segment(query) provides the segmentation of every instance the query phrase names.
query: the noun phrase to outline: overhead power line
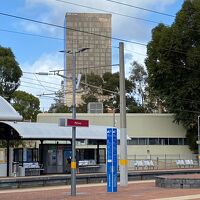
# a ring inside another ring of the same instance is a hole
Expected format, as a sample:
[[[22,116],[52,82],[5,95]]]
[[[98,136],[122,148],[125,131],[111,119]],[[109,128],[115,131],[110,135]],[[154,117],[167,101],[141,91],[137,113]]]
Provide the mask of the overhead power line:
[[[0,31],[5,32],[13,33],[22,35],[26,35],[31,36],[45,38],[50,39],[59,40],[63,41],[64,39],[63,38],[53,37],[47,36],[36,34],[27,33],[23,32],[15,31],[4,29],[0,29]]]
[[[31,36],[35,37],[39,37],[44,38],[57,40],[64,41],[64,39],[62,38],[47,36],[37,34],[33,34],[22,32],[16,31],[5,29],[0,29],[0,31],[5,32],[17,34]],[[129,49],[125,49],[127,48],[123,49],[130,52],[132,52],[139,55],[146,56],[146,55],[139,52],[133,51]],[[98,44],[88,43],[91,45],[100,46],[104,46],[105,48],[105,45]],[[119,49],[119,47],[115,46],[111,46],[112,48]]]
[[[88,34],[97,36],[109,39],[114,39],[112,40],[120,41],[133,44],[144,46],[148,46],[146,44],[139,42],[133,41],[126,39],[114,37],[112,37],[105,35],[94,33],[86,31],[84,31],[77,29],[66,26],[66,27],[59,25],[47,22],[45,22],[41,21],[28,18],[19,16],[6,13],[0,12],[0,16],[1,15],[9,17],[18,19],[22,20],[29,21],[40,24],[44,25],[51,26],[63,29],[72,30],[70,31],[75,31],[83,33],[87,33]]]
[[[137,17],[124,14],[120,13],[107,10],[96,8],[88,6],[81,4],[73,3],[68,1],[60,0],[56,0],[54,1],[61,2],[67,4],[73,5],[76,6],[85,8],[94,10],[103,12],[116,15],[129,18],[136,20],[139,20],[148,22],[156,24],[159,24],[160,22],[155,21],[142,18]]]
[[[148,45],[140,42],[133,41],[126,39],[114,37],[112,37],[105,35],[94,33],[77,29],[66,26],[68,27],[66,27],[59,25],[58,25],[51,23],[41,21],[28,18],[23,17],[10,14],[6,13],[4,13],[0,12],[0,16],[1,15],[18,19],[22,20],[29,21],[40,24],[44,25],[51,26],[55,27],[69,30],[74,31],[80,32],[82,33],[86,33],[88,34],[97,36],[109,39],[112,39],[117,41],[121,41],[127,43],[134,44],[147,47],[146,46]],[[178,53],[183,54],[187,54],[187,53],[182,51],[165,48],[161,48],[164,50]],[[194,55],[198,57],[200,55]]]
[[[117,4],[119,4],[125,6],[130,7],[141,10],[157,14],[166,16],[170,17],[174,17],[173,18],[177,16],[171,14],[160,12],[150,9],[148,9],[146,8],[133,5],[122,2],[117,1],[113,0],[104,0],[110,2]]]

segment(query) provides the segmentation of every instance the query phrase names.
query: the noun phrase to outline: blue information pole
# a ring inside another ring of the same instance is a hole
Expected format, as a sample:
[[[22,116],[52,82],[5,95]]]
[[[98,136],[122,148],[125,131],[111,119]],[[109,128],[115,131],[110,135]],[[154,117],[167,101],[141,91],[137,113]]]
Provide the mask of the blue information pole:
[[[117,129],[115,128],[108,128],[107,131],[107,192],[117,192]]]

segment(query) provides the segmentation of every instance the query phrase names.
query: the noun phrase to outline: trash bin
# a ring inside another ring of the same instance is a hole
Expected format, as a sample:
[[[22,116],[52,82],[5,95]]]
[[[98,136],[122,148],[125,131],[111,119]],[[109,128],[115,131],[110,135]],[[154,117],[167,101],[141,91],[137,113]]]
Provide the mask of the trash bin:
[[[25,167],[21,166],[19,166],[19,174],[20,178],[21,176],[25,176]]]

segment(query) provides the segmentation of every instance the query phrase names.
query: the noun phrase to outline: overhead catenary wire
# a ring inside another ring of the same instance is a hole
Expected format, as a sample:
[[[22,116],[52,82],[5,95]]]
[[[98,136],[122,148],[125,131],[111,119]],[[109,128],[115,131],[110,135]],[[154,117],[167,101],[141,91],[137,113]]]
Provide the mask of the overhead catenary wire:
[[[55,85],[60,86],[62,85],[54,82],[50,82],[42,80],[40,80],[41,82],[46,83],[51,85]],[[21,79],[33,80],[34,81],[38,81],[36,79],[25,77],[24,76],[20,78],[23,78]],[[61,80],[60,78],[59,80]]]
[[[36,86],[40,86],[40,88],[42,88],[47,91],[53,91],[51,89],[47,89],[46,87],[54,89],[59,90],[59,88],[52,87],[48,85],[48,87],[46,84],[46,86],[39,84],[39,81],[38,84],[36,83],[24,81],[20,81],[23,83],[24,83]],[[53,83],[52,82],[52,84],[53,84]],[[33,86],[33,88],[34,88],[34,87]]]
[[[16,34],[24,35],[29,36],[44,38],[49,39],[64,41],[64,38],[60,38],[56,37],[47,36],[36,34],[29,33],[16,31],[5,29],[1,29],[0,27],[0,31],[5,32]],[[132,52],[139,55],[146,56],[146,55],[139,52],[138,52],[128,49],[125,48],[124,50],[131,52]],[[98,46],[104,46],[102,47],[106,48],[105,45],[90,43],[87,44]],[[119,47],[111,45],[110,47],[112,48],[119,49]]]
[[[81,4],[73,3],[68,1],[62,0],[56,0],[54,1],[61,2],[67,4],[68,4],[76,6],[85,8],[89,9],[103,12],[116,15],[132,19],[137,20],[145,21],[148,22],[156,24],[162,23],[157,21],[151,20],[150,20],[138,17],[128,15],[112,11],[102,9],[96,8],[89,6],[88,6]]]
[[[54,23],[45,22],[28,18],[14,15],[6,13],[0,12],[0,16],[1,15],[18,19],[22,20],[29,21],[40,24],[49,26],[53,26],[55,27],[69,30],[74,31],[85,33],[92,35],[93,35],[109,39],[112,39],[117,41],[121,41],[127,43],[143,46],[147,46],[147,44],[139,42],[133,41],[126,39],[114,37],[112,37],[105,35],[95,33],[87,31],[85,31],[69,27],[65,27],[60,25],[52,24]],[[187,53],[182,51],[165,48],[161,48],[164,50],[183,54],[187,54]],[[200,56],[198,55],[197,55],[195,56]]]
[[[0,15],[4,16],[18,19],[22,20],[29,21],[40,24],[44,25],[51,26],[55,27],[69,30],[74,31],[80,32],[82,33],[86,33],[88,34],[97,36],[109,39],[113,39],[113,40],[125,42],[138,45],[145,46],[146,46],[146,44],[139,42],[133,41],[126,39],[114,37],[106,36],[108,35],[99,34],[87,31],[85,31],[81,30],[66,26],[66,27],[59,25],[47,22],[37,20],[25,17],[23,17],[19,16],[6,13],[0,12]]]
[[[149,9],[142,7],[137,6],[130,4],[126,3],[113,0],[104,0],[110,2],[117,4],[118,4],[129,7],[137,9],[144,11],[145,11],[157,14],[166,16],[175,18],[177,16],[168,13],[160,12],[155,10]]]

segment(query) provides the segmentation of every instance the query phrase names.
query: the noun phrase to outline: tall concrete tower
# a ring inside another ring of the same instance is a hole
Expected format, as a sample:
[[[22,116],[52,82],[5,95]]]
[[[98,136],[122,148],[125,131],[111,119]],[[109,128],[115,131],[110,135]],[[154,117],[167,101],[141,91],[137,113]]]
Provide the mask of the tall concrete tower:
[[[82,48],[91,48],[84,52],[77,54],[76,59],[76,74],[84,74],[84,75],[92,73],[102,76],[106,72],[111,72],[112,68],[111,67],[112,58],[111,45],[111,14],[93,13],[66,13],[65,20],[65,27],[66,25],[65,34],[65,53],[69,50],[74,51],[78,50]],[[65,55],[65,75],[69,77],[72,73],[72,66],[73,68],[72,59],[72,55],[67,53]],[[72,81],[67,79],[66,84],[66,102],[67,106],[72,106]],[[77,105],[81,103],[81,94],[77,93]]]

